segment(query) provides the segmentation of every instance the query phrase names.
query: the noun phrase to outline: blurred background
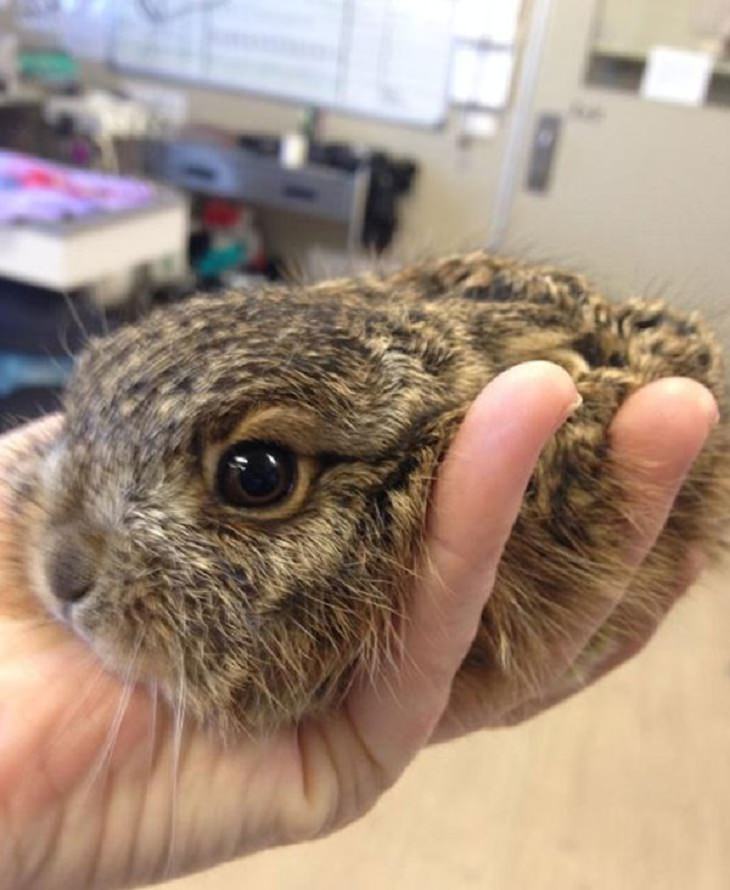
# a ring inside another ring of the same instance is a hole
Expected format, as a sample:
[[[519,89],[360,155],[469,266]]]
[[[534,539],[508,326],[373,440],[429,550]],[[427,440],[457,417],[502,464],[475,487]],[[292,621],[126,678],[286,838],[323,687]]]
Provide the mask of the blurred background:
[[[614,297],[659,295],[703,312],[722,333],[727,326],[730,259],[730,0],[0,0],[0,430],[54,409],[75,355],[87,338],[190,294],[275,280],[306,279],[479,247],[583,271]],[[646,657],[564,707],[525,728],[478,737],[425,755],[401,786],[364,822],[334,839],[291,851],[270,853],[175,886],[193,888],[264,886],[275,888],[557,888],[573,890],[728,888],[730,881],[730,619],[723,609],[720,576],[715,589],[683,604]]]
[[[291,276],[310,278],[356,269],[373,262],[396,263],[486,245],[497,251],[581,270],[614,296],[662,294],[722,321],[730,263],[730,165],[726,162],[730,119],[730,1],[717,0],[115,0],[0,0],[0,425],[4,428],[55,406],[60,386],[84,337],[194,291]]]

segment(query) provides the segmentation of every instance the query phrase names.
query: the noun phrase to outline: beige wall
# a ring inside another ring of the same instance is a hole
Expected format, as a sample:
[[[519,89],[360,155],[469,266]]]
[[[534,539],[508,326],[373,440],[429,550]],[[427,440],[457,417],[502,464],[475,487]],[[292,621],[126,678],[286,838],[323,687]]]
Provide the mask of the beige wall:
[[[599,23],[597,39],[602,47],[629,53],[644,54],[652,45],[663,44],[691,49],[701,49],[706,45],[707,35],[701,27],[701,23],[709,24],[722,18],[722,4],[717,0],[712,0],[712,5],[701,0],[603,0],[599,5]],[[730,14],[730,6],[723,0],[727,14]]]
[[[535,111],[562,114],[564,123],[551,191],[541,196],[519,189],[505,246],[509,250],[582,269],[613,294],[662,294],[681,304],[701,306],[713,319],[725,319],[730,328],[730,252],[727,245],[730,228],[730,109],[723,107],[690,108],[642,100],[638,94],[586,86],[583,74],[595,24],[596,0],[556,0],[539,80]]]

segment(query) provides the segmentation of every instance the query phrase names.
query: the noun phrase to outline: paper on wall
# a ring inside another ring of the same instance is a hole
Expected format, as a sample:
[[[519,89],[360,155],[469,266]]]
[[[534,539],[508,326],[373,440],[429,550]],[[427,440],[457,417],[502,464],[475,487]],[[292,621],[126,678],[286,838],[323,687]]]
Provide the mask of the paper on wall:
[[[709,53],[683,50],[664,46],[653,47],[648,56],[641,92],[643,97],[651,100],[695,106],[701,106],[706,100],[714,65],[713,56]]]
[[[456,104],[471,105],[495,109],[502,109],[508,102],[511,88],[514,63],[514,53],[507,49],[483,49],[470,43],[457,46],[453,56],[450,95],[451,100]]]
[[[507,45],[514,43],[516,37],[523,0],[462,0],[457,0],[454,29],[456,38],[471,40],[482,40]]]
[[[492,111],[479,111],[467,111],[464,115],[462,123],[462,133],[469,138],[487,140],[494,139],[499,132],[500,120],[500,116]]]
[[[497,50],[485,54],[482,60],[480,74],[478,94],[478,105],[493,108],[502,108],[506,106],[509,100],[511,89],[515,58],[514,53],[510,50]]]
[[[184,91],[153,83],[128,80],[123,83],[124,90],[128,96],[149,108],[160,118],[171,125],[180,126],[187,122],[189,114],[189,105],[187,95]]]
[[[450,91],[450,99],[457,104],[468,104],[474,101],[477,90],[479,77],[479,61],[480,53],[476,46],[468,44],[462,44],[455,48],[452,60]]]

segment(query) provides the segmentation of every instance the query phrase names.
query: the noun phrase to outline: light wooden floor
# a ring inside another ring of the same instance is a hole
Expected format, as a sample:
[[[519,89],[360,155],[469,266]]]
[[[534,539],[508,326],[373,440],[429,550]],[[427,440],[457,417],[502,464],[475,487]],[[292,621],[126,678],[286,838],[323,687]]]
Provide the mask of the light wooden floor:
[[[528,725],[513,730],[487,733],[423,754],[402,781],[365,820],[335,837],[306,846],[270,852],[169,886],[179,890],[371,890],[377,888],[404,890],[729,890],[730,881],[730,577],[709,580],[680,605],[645,655],[588,692]]]

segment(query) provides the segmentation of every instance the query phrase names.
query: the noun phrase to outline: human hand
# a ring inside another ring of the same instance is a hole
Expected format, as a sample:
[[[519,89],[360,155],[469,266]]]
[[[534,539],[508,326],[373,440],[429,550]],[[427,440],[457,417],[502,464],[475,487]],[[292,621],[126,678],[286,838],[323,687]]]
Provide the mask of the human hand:
[[[491,383],[473,406],[444,463],[435,489],[425,560],[404,631],[402,657],[356,687],[339,711],[260,740],[243,740],[228,747],[195,725],[185,725],[149,691],[104,674],[87,648],[63,628],[35,613],[32,594],[22,587],[14,566],[18,553],[17,528],[7,507],[0,516],[0,889],[135,886],[210,866],[261,848],[322,836],[364,815],[435,733],[438,739],[489,724],[509,723],[540,711],[571,690],[565,682],[570,666],[608,615],[597,612],[587,617],[584,632],[556,651],[553,677],[538,701],[513,700],[501,713],[468,712],[448,704],[452,679],[470,645],[528,481],[543,444],[568,415],[577,395],[566,372],[541,362],[514,369]],[[663,524],[680,482],[704,442],[712,407],[705,390],[690,381],[663,381],[647,387],[627,402],[613,425],[615,449],[653,467],[656,493],[635,517],[636,532],[627,553],[626,587]],[[53,434],[52,424],[32,426],[0,441],[0,479],[8,477],[18,456],[34,438]],[[646,626],[635,642],[639,648],[655,628]],[[611,600],[618,603],[625,591],[614,591]]]

